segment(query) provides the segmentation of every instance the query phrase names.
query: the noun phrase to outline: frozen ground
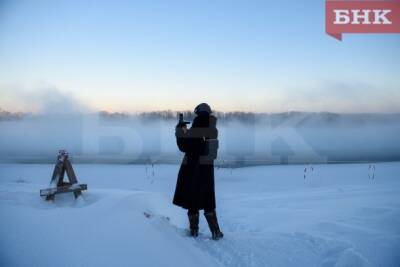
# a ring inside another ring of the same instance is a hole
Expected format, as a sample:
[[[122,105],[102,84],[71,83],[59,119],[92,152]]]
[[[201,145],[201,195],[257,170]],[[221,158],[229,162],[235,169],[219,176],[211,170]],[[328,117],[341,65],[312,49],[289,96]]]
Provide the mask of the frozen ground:
[[[219,221],[226,238],[217,242],[212,241],[203,217],[200,224],[201,236],[196,240],[188,237],[186,232],[187,222],[185,211],[171,204],[178,166],[174,165],[158,165],[154,167],[142,165],[73,165],[79,181],[88,184],[89,190],[83,193],[83,198],[74,201],[72,194],[57,195],[54,203],[44,201],[39,196],[39,189],[48,187],[53,165],[30,165],[6,164],[0,165],[0,266],[214,266],[400,266],[400,163],[382,163],[375,165],[375,172],[367,164],[315,165],[313,172],[308,165],[306,180],[303,176],[305,166],[272,166],[216,170],[216,186]]]

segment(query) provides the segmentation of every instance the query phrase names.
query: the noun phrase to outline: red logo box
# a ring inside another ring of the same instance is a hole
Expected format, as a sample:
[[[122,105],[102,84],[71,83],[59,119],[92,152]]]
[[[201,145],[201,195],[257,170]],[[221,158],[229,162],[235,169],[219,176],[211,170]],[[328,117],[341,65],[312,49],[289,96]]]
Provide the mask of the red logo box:
[[[400,0],[382,1],[357,1],[335,0],[326,0],[326,33],[331,36],[339,40],[342,40],[342,33],[400,33]]]

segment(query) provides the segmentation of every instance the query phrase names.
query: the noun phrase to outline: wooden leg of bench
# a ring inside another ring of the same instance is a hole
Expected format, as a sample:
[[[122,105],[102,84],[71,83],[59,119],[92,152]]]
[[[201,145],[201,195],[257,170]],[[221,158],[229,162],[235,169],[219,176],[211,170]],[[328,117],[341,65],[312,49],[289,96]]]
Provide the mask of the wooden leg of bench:
[[[53,200],[54,200],[55,196],[54,194],[50,195],[47,195],[46,197],[46,201]]]
[[[77,198],[81,195],[81,190],[78,190],[73,192],[76,199]]]

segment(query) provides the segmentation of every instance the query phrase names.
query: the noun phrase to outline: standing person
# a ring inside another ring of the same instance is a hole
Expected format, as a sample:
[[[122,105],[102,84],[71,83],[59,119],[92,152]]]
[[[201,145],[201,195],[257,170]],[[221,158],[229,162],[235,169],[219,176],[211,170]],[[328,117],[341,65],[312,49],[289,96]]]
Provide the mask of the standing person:
[[[186,123],[180,122],[176,127],[176,136],[178,148],[185,153],[179,172],[173,202],[176,205],[188,210],[188,215],[190,227],[190,234],[195,237],[198,237],[199,223],[199,210],[204,210],[204,214],[210,229],[213,239],[217,240],[223,237],[223,233],[220,230],[215,209],[216,209],[214,181],[214,161],[216,158],[218,146],[218,131],[216,127],[217,118],[211,114],[212,112],[210,107],[207,103],[202,103],[197,106],[194,111],[196,116],[190,129],[186,128]]]

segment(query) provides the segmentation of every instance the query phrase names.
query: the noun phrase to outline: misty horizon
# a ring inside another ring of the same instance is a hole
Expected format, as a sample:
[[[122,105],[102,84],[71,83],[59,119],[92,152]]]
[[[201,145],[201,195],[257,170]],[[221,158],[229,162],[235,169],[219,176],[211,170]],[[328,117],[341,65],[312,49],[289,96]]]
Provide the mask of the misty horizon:
[[[216,164],[224,166],[242,166],[266,164],[294,164],[393,161],[400,160],[400,114],[348,114],[297,112],[275,113],[262,113],[241,112],[223,113],[217,112],[220,145],[220,151]],[[59,149],[67,149],[76,162],[88,163],[178,163],[182,156],[176,147],[174,129],[177,122],[177,113],[172,111],[146,112],[134,114],[100,112],[60,113],[24,114],[16,116],[12,113],[0,112],[0,162],[44,163],[53,161]],[[189,111],[184,114],[185,119],[191,121],[194,114]]]
[[[124,111],[126,110],[115,111],[102,109],[96,110],[74,111],[60,112],[56,110],[52,113],[40,111],[19,111],[7,110],[0,107],[0,119],[15,118],[17,119],[28,116],[46,116],[52,114],[94,114],[98,113],[107,116],[115,117],[122,116],[146,116],[153,115],[163,117],[167,116],[168,119],[173,118],[175,119],[178,114],[182,113],[190,116],[194,116],[193,110],[187,109],[180,110],[170,109],[138,110],[140,111]],[[326,110],[318,111],[290,110],[286,111],[262,112],[257,112],[245,110],[230,110],[226,111],[220,110],[213,110],[213,114],[217,116],[233,116],[241,114],[246,115],[252,115],[256,116],[271,115],[296,114],[298,113],[303,114],[309,114],[354,115],[400,115],[400,112],[367,112],[363,111],[353,112],[344,112],[324,111]]]

